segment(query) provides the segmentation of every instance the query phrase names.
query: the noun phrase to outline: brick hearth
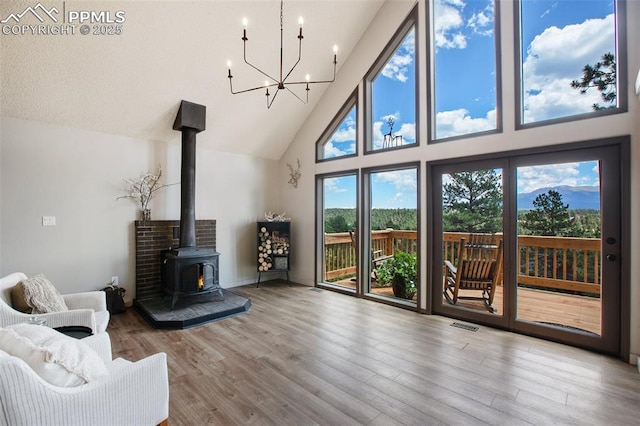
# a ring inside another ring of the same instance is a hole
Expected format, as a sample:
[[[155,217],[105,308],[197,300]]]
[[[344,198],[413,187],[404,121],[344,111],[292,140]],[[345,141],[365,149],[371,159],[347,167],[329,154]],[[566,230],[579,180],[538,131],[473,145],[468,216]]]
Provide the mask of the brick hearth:
[[[178,220],[159,221],[152,220],[150,221],[135,221],[136,243],[136,299],[143,300],[160,296],[161,288],[160,279],[161,251],[179,246],[179,232],[180,224]],[[197,247],[216,249],[216,220],[196,220],[196,243]]]

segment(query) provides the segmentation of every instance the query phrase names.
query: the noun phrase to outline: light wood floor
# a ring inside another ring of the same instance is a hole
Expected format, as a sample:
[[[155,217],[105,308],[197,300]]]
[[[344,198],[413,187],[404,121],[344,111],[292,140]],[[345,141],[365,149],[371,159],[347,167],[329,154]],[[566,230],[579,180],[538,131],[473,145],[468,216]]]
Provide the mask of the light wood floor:
[[[168,354],[170,390],[170,425],[240,424],[419,425],[443,424],[636,425],[640,418],[640,375],[636,368],[619,360],[578,349],[481,326],[477,332],[451,327],[452,320],[436,316],[429,316],[332,292],[278,282],[267,282],[258,289],[253,286],[234,288],[234,292],[251,298],[253,306],[248,314],[185,330],[166,331],[154,330],[132,309],[113,317],[109,326],[114,355],[136,360],[161,350]]]

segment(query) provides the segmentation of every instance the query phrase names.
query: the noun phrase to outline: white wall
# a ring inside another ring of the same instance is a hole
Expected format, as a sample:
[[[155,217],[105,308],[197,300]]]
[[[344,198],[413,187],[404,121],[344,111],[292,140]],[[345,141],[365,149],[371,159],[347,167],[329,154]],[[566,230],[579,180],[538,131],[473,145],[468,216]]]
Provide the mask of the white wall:
[[[270,211],[278,211],[280,203],[279,196],[280,187],[277,183],[279,162],[218,151],[205,147],[198,147],[196,157],[196,219],[217,219],[217,249],[220,254],[220,280],[224,288],[255,282],[257,276],[255,260],[256,254],[256,221],[264,219],[264,213]],[[181,143],[179,134],[171,143],[154,143],[155,163],[166,165],[163,175],[166,183],[180,182]],[[160,220],[169,219],[180,219],[180,186],[176,185],[163,190],[155,201],[151,218]]]
[[[170,143],[160,143],[4,117],[1,122],[3,138],[0,153],[0,199],[1,261],[0,276],[19,270],[31,275],[43,272],[63,293],[99,289],[110,281],[111,276],[118,275],[129,302],[135,295],[135,258],[133,221],[137,218],[139,206],[130,199],[115,200],[126,191],[122,180],[149,170],[155,171],[159,163],[163,168],[163,182],[168,183],[180,181],[180,132]],[[278,209],[278,186],[272,184],[270,177],[277,176],[278,162],[202,149],[197,149],[196,218],[217,220],[217,246],[221,255],[220,271],[221,285],[228,287],[254,282],[256,276],[253,260],[255,222],[265,211]],[[161,190],[151,204],[153,219],[179,219],[180,188],[176,186]],[[42,227],[42,216],[55,216],[57,224],[52,227]]]
[[[315,144],[322,132],[382,50],[391,36],[413,6],[413,2],[393,1],[385,4],[350,56],[340,70],[336,82],[331,85],[281,160],[281,174],[286,175],[285,164],[300,158],[303,164],[302,176],[298,189],[282,184],[282,205],[294,219],[296,232],[294,238],[300,256],[292,264],[295,281],[311,285],[314,283],[314,175],[336,171],[355,169],[383,164],[418,160],[423,165],[428,161],[532,147],[550,145],[623,135],[631,135],[631,212],[640,212],[640,126],[640,100],[635,94],[634,82],[640,65],[640,54],[637,43],[640,38],[640,28],[633,24],[640,19],[640,2],[627,2],[628,24],[628,70],[623,70],[629,81],[629,109],[627,113],[555,125],[515,131],[515,80],[515,65],[511,55],[514,50],[513,2],[501,2],[501,19],[503,94],[503,133],[428,145],[425,120],[421,121],[418,136],[423,144],[415,148],[315,164]],[[631,261],[631,354],[640,354],[640,263]],[[630,240],[632,257],[640,253],[640,226],[632,220]],[[426,71],[423,66],[420,71],[420,111],[427,111],[426,88]],[[423,166],[421,199],[422,224],[426,225],[426,179]],[[421,40],[425,40],[425,0],[419,0]],[[425,43],[419,45],[420,58],[427,58]],[[422,253],[430,254],[426,251],[426,238],[422,238]],[[426,276],[421,285],[426,288]],[[358,130],[361,141],[363,129]],[[426,299],[419,304],[425,308]],[[285,176],[280,180],[286,182]]]
[[[1,245],[2,237],[2,198],[0,195],[0,273],[2,270],[2,243]],[[3,126],[3,122],[0,118],[0,166],[2,163],[2,154]],[[1,195],[2,183],[2,174],[0,168],[0,193]]]

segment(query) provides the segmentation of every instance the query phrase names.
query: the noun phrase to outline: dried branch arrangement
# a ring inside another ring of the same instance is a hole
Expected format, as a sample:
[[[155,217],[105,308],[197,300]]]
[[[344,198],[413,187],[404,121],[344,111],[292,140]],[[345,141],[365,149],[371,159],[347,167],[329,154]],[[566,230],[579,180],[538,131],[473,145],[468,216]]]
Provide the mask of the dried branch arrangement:
[[[154,193],[163,188],[180,183],[165,184],[161,184],[160,179],[162,175],[162,168],[159,166],[157,175],[150,172],[142,174],[137,178],[125,179],[123,181],[127,188],[128,194],[117,197],[116,200],[123,198],[129,198],[139,201],[142,211],[147,211],[149,203],[153,197]]]

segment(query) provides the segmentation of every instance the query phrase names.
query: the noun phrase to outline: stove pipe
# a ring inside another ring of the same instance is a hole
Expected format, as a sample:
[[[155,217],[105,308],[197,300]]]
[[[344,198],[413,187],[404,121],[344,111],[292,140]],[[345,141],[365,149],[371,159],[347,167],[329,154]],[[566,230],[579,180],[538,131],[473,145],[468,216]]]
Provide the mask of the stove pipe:
[[[181,104],[173,126],[174,130],[182,131],[181,187],[180,245],[179,248],[196,248],[195,218],[195,178],[196,156],[196,134],[205,130],[206,108],[205,106],[182,100]]]

